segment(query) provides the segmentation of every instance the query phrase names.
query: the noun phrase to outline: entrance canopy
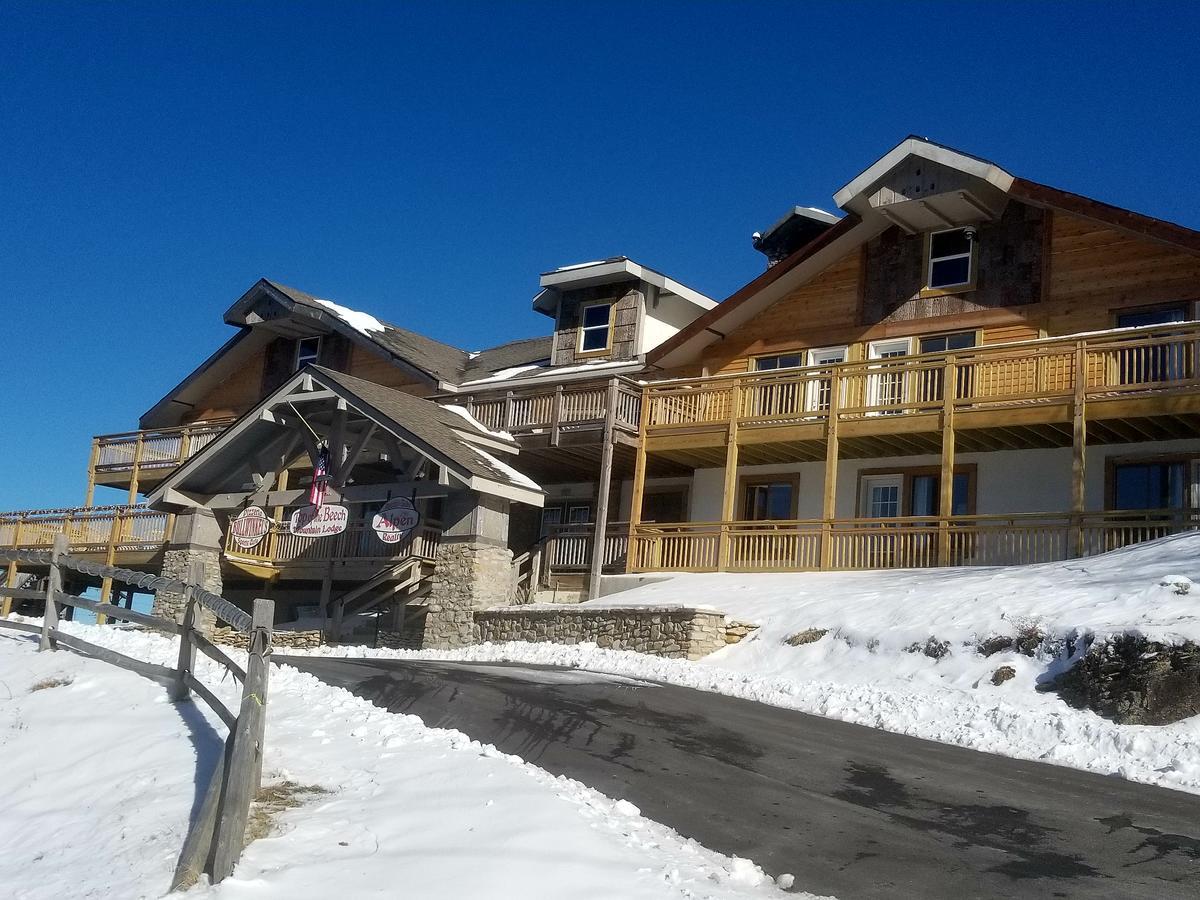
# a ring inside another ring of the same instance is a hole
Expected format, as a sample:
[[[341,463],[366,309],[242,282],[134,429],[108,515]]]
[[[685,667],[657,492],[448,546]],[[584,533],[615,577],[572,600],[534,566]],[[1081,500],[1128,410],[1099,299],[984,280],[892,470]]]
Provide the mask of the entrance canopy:
[[[500,458],[520,451],[510,435],[488,431],[465,412],[314,365],[297,373],[229,427],[226,431],[164,480],[147,498],[151,507],[178,511],[190,507],[232,509],[247,504],[288,505],[307,493],[300,485],[281,486],[280,477],[298,457],[305,457],[314,469],[319,459],[327,459],[328,501],[369,502],[404,493],[419,496],[437,496],[464,489],[541,507],[544,495],[540,487]]]

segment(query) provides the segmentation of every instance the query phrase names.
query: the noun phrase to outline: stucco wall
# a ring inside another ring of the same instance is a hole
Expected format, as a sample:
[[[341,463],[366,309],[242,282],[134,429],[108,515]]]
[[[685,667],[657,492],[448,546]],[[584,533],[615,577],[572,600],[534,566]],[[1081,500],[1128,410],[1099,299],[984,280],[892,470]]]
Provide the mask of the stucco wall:
[[[984,453],[957,454],[957,465],[975,464],[977,468],[976,498],[979,515],[1027,512],[1064,512],[1070,509],[1072,453],[1069,447]],[[1104,509],[1106,460],[1110,457],[1148,456],[1165,453],[1200,451],[1200,440],[1180,440],[1089,447],[1086,458],[1085,499],[1088,511]],[[939,455],[915,456],[845,460],[839,462],[838,477],[837,518],[854,518],[858,512],[855,507],[859,474],[863,470],[940,465]],[[824,462],[783,465],[739,467],[739,476],[799,473],[800,480],[797,519],[820,519],[822,512]],[[690,501],[691,521],[720,521],[724,478],[723,469],[699,469],[694,473]]]

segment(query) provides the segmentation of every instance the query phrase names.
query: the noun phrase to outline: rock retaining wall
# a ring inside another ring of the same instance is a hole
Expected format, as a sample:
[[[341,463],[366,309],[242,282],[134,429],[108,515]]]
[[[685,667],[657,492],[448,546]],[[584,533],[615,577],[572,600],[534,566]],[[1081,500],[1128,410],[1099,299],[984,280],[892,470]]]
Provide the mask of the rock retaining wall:
[[[321,630],[274,630],[271,643],[274,649],[287,648],[293,649],[320,647],[324,642],[324,636]],[[243,650],[248,650],[249,635],[230,628],[220,627],[215,630],[213,639],[217,643]]]
[[[476,638],[479,642],[497,642],[520,641],[570,644],[593,642],[604,648],[634,651],[664,657],[698,659],[726,646],[725,616],[721,613],[674,607],[591,608],[572,606],[532,606],[526,605],[477,611],[474,615]]]

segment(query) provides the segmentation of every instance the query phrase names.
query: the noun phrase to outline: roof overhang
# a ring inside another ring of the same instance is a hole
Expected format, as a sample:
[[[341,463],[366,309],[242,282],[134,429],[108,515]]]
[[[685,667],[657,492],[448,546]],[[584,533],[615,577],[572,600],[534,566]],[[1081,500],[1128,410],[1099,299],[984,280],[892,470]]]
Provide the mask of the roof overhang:
[[[418,471],[421,459],[439,466],[443,483],[541,507],[544,495],[541,489],[490,455],[492,451],[514,454],[520,451],[516,442],[471,428],[465,419],[459,428],[439,422],[424,426],[400,421],[346,385],[352,379],[309,366],[276,389],[196,455],[175,470],[146,497],[150,507],[174,510],[191,506],[228,508],[271,488],[268,482],[299,456],[315,457],[318,440],[339,439],[332,446],[345,445],[347,457],[365,455],[377,461],[386,455],[389,466]],[[405,394],[405,403],[434,404]],[[372,384],[372,390],[399,394]],[[436,435],[425,430],[436,426]]]
[[[657,288],[661,294],[672,294],[693,305],[700,311],[706,311],[715,307],[716,301],[654,270],[639,264],[625,257],[618,257],[604,260],[566,266],[544,273],[540,277],[541,291],[534,297],[533,310],[554,315],[560,294],[569,291],[633,280],[639,280]]]

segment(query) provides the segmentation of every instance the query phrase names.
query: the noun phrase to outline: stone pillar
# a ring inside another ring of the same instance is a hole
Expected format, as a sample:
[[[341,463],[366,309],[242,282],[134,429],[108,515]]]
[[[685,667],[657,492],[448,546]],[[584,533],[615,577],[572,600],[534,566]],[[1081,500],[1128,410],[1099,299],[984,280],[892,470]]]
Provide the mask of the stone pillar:
[[[424,633],[424,647],[447,650],[477,641],[474,619],[474,611],[512,603],[515,595],[515,574],[512,563],[512,552],[508,548],[509,500],[468,491],[447,496],[444,508],[446,525],[435,558]]]
[[[221,557],[223,544],[221,529],[211,511],[197,507],[176,515],[171,541],[164,552],[161,575],[171,578],[185,578],[191,560],[199,560],[204,570],[203,588],[218,594],[222,592]],[[182,622],[185,602],[181,591],[158,591],[155,597],[152,613]],[[197,612],[197,624],[203,632],[211,632],[215,621],[214,615],[202,609]]]

